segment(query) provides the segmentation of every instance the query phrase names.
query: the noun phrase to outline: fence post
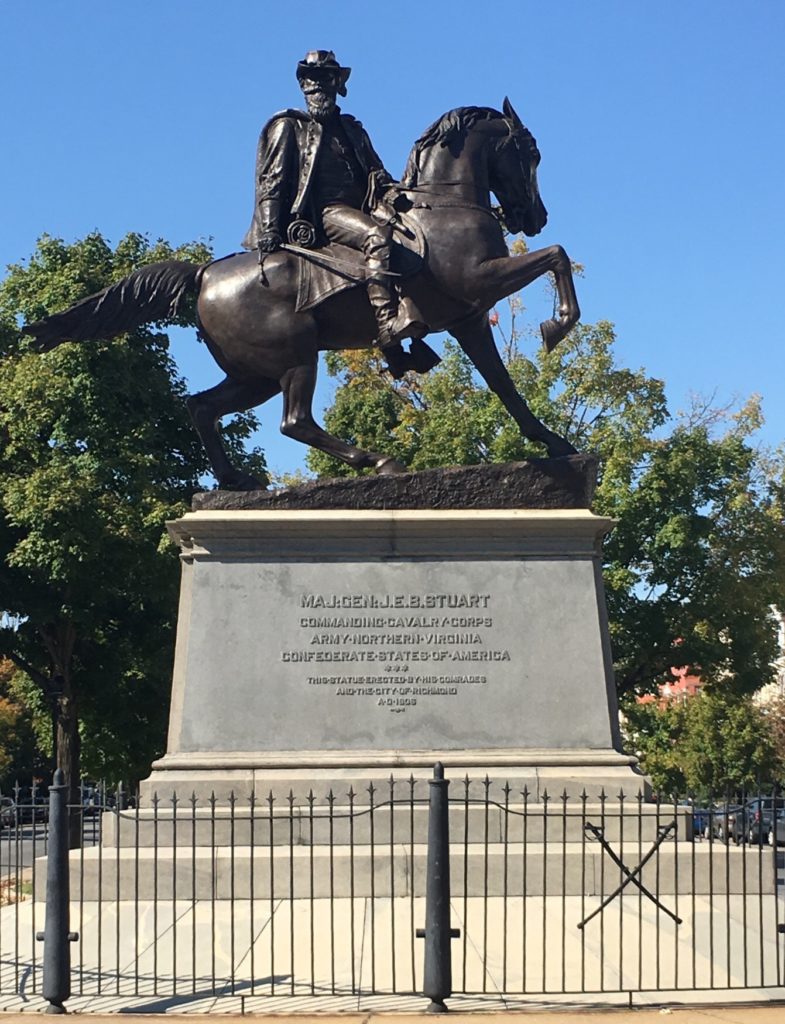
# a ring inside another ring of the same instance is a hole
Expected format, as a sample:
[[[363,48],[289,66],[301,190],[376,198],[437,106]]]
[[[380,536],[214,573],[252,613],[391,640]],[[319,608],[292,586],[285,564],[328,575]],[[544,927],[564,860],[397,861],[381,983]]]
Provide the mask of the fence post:
[[[451,959],[450,939],[459,937],[459,930],[450,928],[450,893],[448,781],[444,777],[444,767],[439,761],[434,767],[434,778],[430,780],[426,891],[426,924],[424,929],[417,929],[416,936],[425,939],[423,994],[431,1000],[426,1013],[445,1013],[448,1009],[444,1001],[452,992]]]
[[[69,825],[68,791],[63,771],[59,769],[54,772],[53,784],[50,788],[49,809],[49,842],[48,849],[44,932],[37,932],[36,939],[44,943],[42,996],[50,1003],[45,1013],[67,1013],[63,1002],[71,996],[70,961],[70,943],[78,940],[78,934],[70,931]]]

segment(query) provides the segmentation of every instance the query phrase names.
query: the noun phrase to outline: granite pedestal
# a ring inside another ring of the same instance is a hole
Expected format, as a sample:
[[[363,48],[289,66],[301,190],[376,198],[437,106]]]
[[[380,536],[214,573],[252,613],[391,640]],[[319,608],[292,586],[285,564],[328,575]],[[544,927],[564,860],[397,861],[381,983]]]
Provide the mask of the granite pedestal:
[[[143,800],[154,792],[247,797],[325,796],[329,789],[360,791],[391,776],[429,776],[435,761],[442,760],[449,778],[471,777],[527,789],[536,800],[546,788],[551,794],[637,794],[645,784],[631,757],[621,753],[600,564],[600,544],[613,523],[582,508],[541,507],[561,501],[560,484],[542,488],[535,508],[491,507],[510,481],[495,468],[494,488],[474,485],[473,508],[459,508],[449,486],[434,508],[410,508],[405,482],[372,482],[376,505],[397,504],[398,508],[282,508],[223,495],[169,525],[180,547],[183,571],[168,748],[143,786]]]

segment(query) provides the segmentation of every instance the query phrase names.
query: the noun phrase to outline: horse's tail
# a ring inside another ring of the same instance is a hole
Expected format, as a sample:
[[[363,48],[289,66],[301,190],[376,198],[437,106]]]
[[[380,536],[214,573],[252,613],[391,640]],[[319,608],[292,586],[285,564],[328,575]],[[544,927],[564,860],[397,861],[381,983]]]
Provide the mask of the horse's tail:
[[[24,327],[22,332],[35,338],[33,346],[39,352],[49,351],[65,341],[79,341],[106,338],[131,330],[146,323],[173,318],[182,310],[184,300],[191,295],[198,295],[203,272],[208,264],[197,265],[183,261],[171,260],[141,267],[122,280],[82,300],[66,310]]]

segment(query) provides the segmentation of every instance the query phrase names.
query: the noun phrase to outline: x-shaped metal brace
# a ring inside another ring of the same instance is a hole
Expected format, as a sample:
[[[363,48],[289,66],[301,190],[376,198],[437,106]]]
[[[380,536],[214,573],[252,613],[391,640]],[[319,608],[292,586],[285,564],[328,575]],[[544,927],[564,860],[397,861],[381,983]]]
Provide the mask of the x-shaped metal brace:
[[[576,926],[581,929],[615,899],[631,883],[637,887],[640,891],[644,895],[678,925],[682,923],[682,919],[667,908],[645,887],[638,877],[646,864],[657,851],[662,843],[675,831],[677,823],[675,819],[668,824],[659,826],[657,839],[651,848],[636,867],[631,872],[610,846],[604,835],[604,830],[589,822],[585,822],[585,830],[591,833],[611,859],[620,869],[625,877],[613,892],[609,894],[595,910]]]

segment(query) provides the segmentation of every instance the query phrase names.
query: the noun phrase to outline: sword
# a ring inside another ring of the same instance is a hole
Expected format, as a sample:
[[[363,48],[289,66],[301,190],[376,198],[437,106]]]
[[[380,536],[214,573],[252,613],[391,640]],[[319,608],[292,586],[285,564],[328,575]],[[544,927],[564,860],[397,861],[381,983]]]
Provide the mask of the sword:
[[[320,252],[289,243],[282,243],[280,248],[309,260],[328,269],[334,270],[351,280],[363,283],[366,279],[365,271],[352,262]],[[389,277],[400,278],[401,274],[387,270],[374,270],[374,277],[378,274]]]

